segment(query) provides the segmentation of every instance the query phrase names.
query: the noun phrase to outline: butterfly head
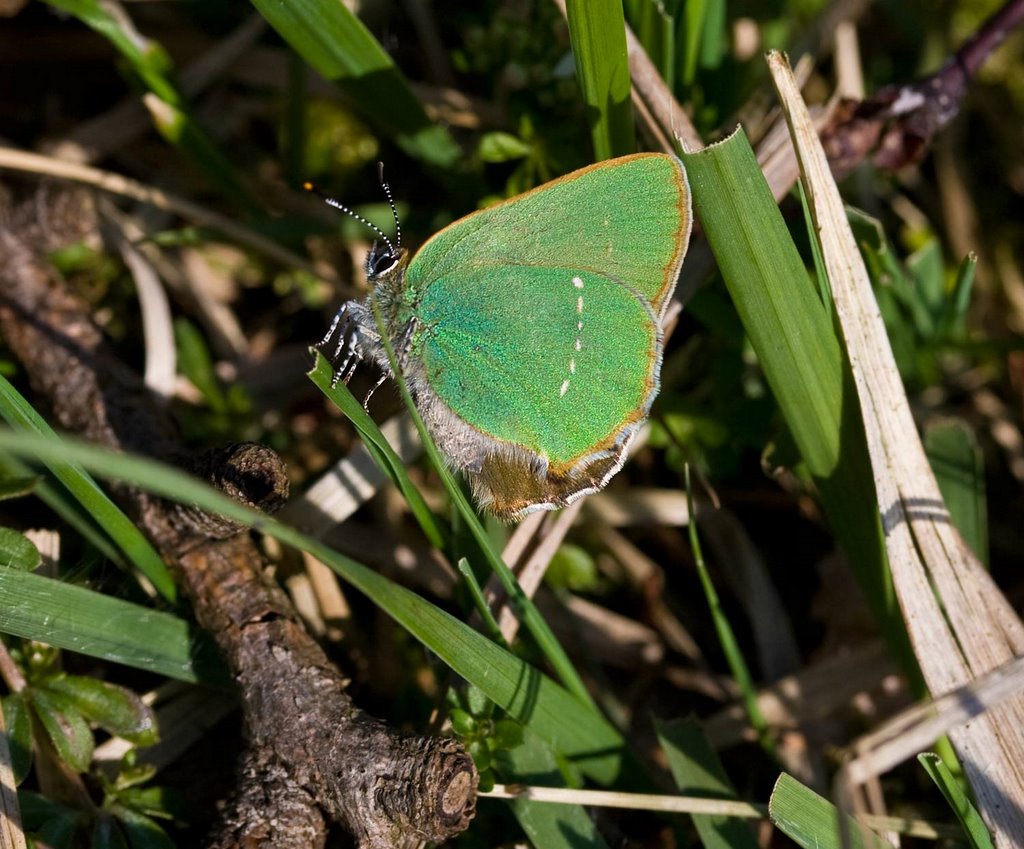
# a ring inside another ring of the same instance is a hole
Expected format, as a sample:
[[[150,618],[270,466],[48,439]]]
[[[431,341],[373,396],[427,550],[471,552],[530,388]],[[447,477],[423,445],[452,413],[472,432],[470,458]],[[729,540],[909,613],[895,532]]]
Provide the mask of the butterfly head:
[[[383,177],[383,163],[378,163],[379,180],[392,212],[395,225],[395,237],[394,242],[376,225],[335,199],[325,195],[309,182],[304,183],[304,188],[318,195],[324,202],[361,222],[372,230],[380,237],[380,241],[375,241],[367,257],[366,272],[368,282],[372,284],[392,276],[404,267],[406,260],[406,251],[402,248],[400,223],[390,189]]]
[[[374,242],[367,256],[365,268],[367,280],[371,284],[375,284],[394,275],[403,269],[407,261],[407,252],[403,248],[394,246],[390,241],[386,240],[382,242]]]

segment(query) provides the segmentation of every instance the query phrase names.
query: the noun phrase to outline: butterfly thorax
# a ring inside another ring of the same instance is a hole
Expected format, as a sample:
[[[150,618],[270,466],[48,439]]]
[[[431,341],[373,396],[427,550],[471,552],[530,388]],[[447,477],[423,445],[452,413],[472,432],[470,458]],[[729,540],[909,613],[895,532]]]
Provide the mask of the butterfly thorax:
[[[405,285],[405,273],[409,259],[407,251],[402,248],[393,249],[390,245],[375,243],[367,256],[366,267],[367,282],[373,287],[372,296],[380,311],[384,326],[392,337],[404,327],[412,317],[413,302]]]

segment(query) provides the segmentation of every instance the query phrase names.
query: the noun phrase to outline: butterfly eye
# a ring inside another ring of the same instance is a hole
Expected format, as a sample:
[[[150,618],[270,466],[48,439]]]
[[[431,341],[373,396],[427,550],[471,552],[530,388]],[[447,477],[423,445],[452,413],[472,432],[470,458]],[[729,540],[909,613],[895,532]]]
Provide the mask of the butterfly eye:
[[[398,262],[398,255],[388,246],[379,246],[375,244],[371,250],[367,260],[367,275],[371,280],[379,277],[385,274],[393,268]]]

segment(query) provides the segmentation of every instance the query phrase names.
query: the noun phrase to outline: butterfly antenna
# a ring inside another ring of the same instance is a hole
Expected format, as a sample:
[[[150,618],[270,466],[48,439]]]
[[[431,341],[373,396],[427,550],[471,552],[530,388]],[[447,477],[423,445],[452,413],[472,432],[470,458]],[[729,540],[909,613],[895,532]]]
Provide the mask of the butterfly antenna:
[[[392,212],[396,230],[396,246],[401,248],[401,234],[400,223],[396,208],[391,191],[388,184],[384,178],[384,167],[383,162],[378,162],[378,172],[380,184],[385,194]]]
[[[392,255],[397,253],[395,247],[387,236],[381,229],[361,215],[346,206],[339,201],[325,194],[310,182],[306,182],[302,185],[304,189],[314,194],[327,204],[345,213],[354,218],[377,233],[383,240]],[[392,202],[392,209],[394,212],[394,206]],[[400,245],[400,238],[397,243]],[[390,193],[388,195],[390,201]]]

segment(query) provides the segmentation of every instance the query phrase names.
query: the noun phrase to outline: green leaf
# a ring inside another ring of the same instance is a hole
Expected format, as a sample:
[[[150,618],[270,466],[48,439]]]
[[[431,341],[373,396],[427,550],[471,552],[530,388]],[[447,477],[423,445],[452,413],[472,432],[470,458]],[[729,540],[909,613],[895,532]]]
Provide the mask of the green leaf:
[[[3,474],[0,478],[0,501],[22,497],[32,494],[43,480],[42,476],[36,475],[26,475],[22,476]]]
[[[509,803],[516,818],[534,847],[546,849],[577,849],[582,846],[591,849],[606,849],[607,845],[586,809],[578,805],[549,804],[522,799],[513,799]],[[555,756],[535,735],[526,734],[522,745],[513,749],[496,753],[495,758],[501,776],[505,781],[546,786],[565,786],[567,782]]]
[[[737,795],[714,750],[696,719],[688,718],[666,722],[655,719],[655,728],[677,787],[682,794],[695,797],[736,799]],[[742,820],[723,816],[693,814],[692,818],[703,846],[707,849],[756,849],[758,844],[749,825]]]
[[[163,830],[159,824],[149,817],[123,805],[113,804],[107,809],[119,819],[124,832],[132,849],[175,849],[175,845]]]
[[[35,835],[40,844],[48,849],[72,849],[75,845],[75,838],[83,816],[75,814],[68,809],[44,823]]]
[[[959,339],[965,335],[965,320],[969,303],[978,261],[977,256],[972,253],[965,257],[958,270],[952,293],[947,298],[940,322],[940,327],[943,335],[948,338]]]
[[[100,812],[95,819],[90,842],[90,849],[129,849],[128,843],[117,819],[111,814],[104,812]]]
[[[495,724],[492,739],[496,749],[503,749],[510,750],[522,745],[524,738],[523,727],[518,721],[507,719],[498,720]]]
[[[227,408],[226,400],[214,371],[214,366],[204,339],[197,329],[191,322],[179,317],[174,322],[174,334],[180,372],[195,386],[212,409],[217,412],[224,412]]]
[[[449,719],[453,731],[462,738],[472,733],[476,730],[476,720],[470,714],[463,710],[455,708],[449,712]]]
[[[482,161],[490,163],[499,163],[527,157],[531,152],[531,147],[516,136],[502,131],[493,131],[483,135],[478,143],[477,152]]]
[[[401,148],[415,158],[443,168],[451,167],[461,159],[461,150],[445,129],[430,122],[421,104],[385,50],[344,3],[333,0],[253,0],[253,4],[279,35],[323,77],[338,83],[357,105],[363,116],[374,123],[385,135],[394,137]]]
[[[928,324],[926,328],[920,328],[923,337],[927,339],[934,337],[940,320],[946,306],[947,296],[945,289],[945,269],[941,245],[937,239],[932,238],[907,258],[907,269],[914,282],[916,295],[921,305],[921,311],[928,316]]]
[[[32,833],[37,842],[48,849],[72,849],[78,831],[84,815],[68,808],[51,802],[38,794],[23,790],[18,793],[25,830]]]
[[[984,564],[988,562],[988,518],[983,455],[973,430],[965,421],[949,420],[928,425],[925,430],[923,443],[928,459],[953,522],[972,550]]]
[[[841,841],[838,828],[840,813],[835,806],[787,774],[782,772],[777,781],[769,801],[769,816],[774,825],[804,849],[891,849],[890,844],[862,827],[846,814],[841,815],[851,842],[847,845]]]
[[[162,819],[173,819],[174,815],[171,811],[172,807],[178,807],[177,794],[163,787],[156,787],[152,786],[142,787],[132,786],[119,790],[116,794],[117,804],[150,817],[158,817]],[[155,771],[153,768],[150,772],[150,779]]]
[[[62,694],[69,700],[80,713],[112,734],[120,736],[141,747],[153,745],[159,738],[155,714],[141,699],[137,694],[123,687],[89,677],[64,674],[45,683],[46,689]]]
[[[0,527],[0,566],[27,571],[35,569],[41,563],[41,555],[34,543],[21,533],[10,528]]]
[[[121,548],[131,561],[153,584],[166,599],[174,602],[177,590],[163,561],[135,524],[117,507],[86,472],[73,464],[59,463],[46,463],[47,467]],[[0,415],[14,428],[23,432],[40,434],[55,440],[56,436],[49,426],[7,380],[0,375]]]
[[[26,690],[26,694],[35,714],[48,736],[61,760],[78,772],[86,772],[90,766],[94,745],[92,732],[87,721],[70,700],[60,694],[34,687]]]
[[[965,793],[960,783],[939,756],[934,753],[922,753],[917,756],[919,762],[941,791],[962,825],[973,849],[994,849],[991,836],[979,813]]]
[[[621,0],[567,0],[566,5],[568,24],[577,78],[587,110],[596,161],[634,152],[636,143],[631,98],[631,78],[629,69],[623,12]]]
[[[1,699],[5,726],[15,783],[17,785],[23,781],[31,768],[33,756],[32,749],[32,728],[30,711],[23,695],[19,693],[13,693]]]
[[[788,427],[815,482],[832,528],[848,555],[872,611],[907,672],[919,683],[920,676],[892,587],[860,411],[853,382],[828,315],[806,271],[742,129],[727,139],[697,153],[682,155],[690,178],[695,208],[728,289]]]
[[[189,682],[200,682],[224,686],[228,677],[207,637],[198,634],[192,638],[193,626],[180,618],[39,575],[0,568],[0,631]]]
[[[594,591],[599,579],[599,573],[593,557],[589,552],[579,546],[565,542],[554,554],[544,575],[544,580],[549,586],[567,589],[578,592]]]

